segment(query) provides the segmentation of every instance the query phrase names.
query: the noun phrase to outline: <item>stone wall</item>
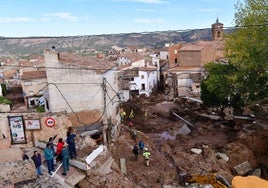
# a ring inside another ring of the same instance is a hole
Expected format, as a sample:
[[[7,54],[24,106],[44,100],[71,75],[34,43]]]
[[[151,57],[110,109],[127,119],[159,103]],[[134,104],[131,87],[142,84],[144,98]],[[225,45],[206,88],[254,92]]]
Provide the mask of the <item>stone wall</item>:
[[[10,105],[2,104],[0,104],[0,112],[10,112]]]
[[[34,140],[39,140],[48,141],[49,137],[51,137],[57,134],[57,138],[62,137],[62,138],[66,138],[66,132],[68,128],[69,127],[73,126],[67,115],[64,113],[45,114],[46,113],[29,113],[21,114],[9,113],[7,114],[0,114],[0,135],[1,133],[0,141],[0,145],[1,143],[0,149],[3,149],[11,147],[19,148],[30,147],[34,146]],[[26,142],[28,143],[22,144],[16,144],[12,145],[11,143],[11,139],[10,128],[8,120],[8,116],[20,116],[22,115],[24,120],[31,119],[36,119],[40,121],[40,129],[34,130],[29,130],[25,128]],[[44,121],[49,117],[53,117],[56,121],[55,125],[52,127],[47,126]],[[2,138],[4,134],[5,138]]]
[[[19,148],[8,148],[6,149],[0,149],[0,163],[10,162],[22,160],[23,151]],[[0,169],[2,170],[1,167]]]

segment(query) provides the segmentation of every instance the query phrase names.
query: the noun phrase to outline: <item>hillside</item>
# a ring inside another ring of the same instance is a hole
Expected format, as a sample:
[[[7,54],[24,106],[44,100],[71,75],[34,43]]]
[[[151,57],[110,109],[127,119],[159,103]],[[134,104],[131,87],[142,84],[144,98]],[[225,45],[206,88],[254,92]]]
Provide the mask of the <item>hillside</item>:
[[[180,31],[163,31],[159,32],[137,33],[116,34],[104,35],[73,36],[65,37],[38,37],[16,38],[12,38],[0,37],[0,53],[2,57],[4,56],[15,57],[26,56],[32,54],[39,54],[43,53],[43,50],[55,46],[59,52],[62,51],[71,51],[79,53],[83,55],[87,54],[90,50],[94,49],[102,51],[109,48],[114,45],[125,47],[129,45],[134,45],[152,48],[159,48],[163,47],[165,43],[191,42],[202,40],[211,40],[211,29],[200,29],[198,30],[191,30],[182,32]],[[230,31],[226,31],[227,34]]]

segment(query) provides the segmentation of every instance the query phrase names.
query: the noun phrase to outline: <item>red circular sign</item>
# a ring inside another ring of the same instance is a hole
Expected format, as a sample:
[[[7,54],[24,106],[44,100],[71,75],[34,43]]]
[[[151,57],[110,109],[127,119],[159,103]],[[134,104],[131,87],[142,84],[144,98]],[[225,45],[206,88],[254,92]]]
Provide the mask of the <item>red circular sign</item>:
[[[45,120],[45,124],[49,127],[53,127],[54,126],[56,122],[54,118],[52,117],[50,117]]]

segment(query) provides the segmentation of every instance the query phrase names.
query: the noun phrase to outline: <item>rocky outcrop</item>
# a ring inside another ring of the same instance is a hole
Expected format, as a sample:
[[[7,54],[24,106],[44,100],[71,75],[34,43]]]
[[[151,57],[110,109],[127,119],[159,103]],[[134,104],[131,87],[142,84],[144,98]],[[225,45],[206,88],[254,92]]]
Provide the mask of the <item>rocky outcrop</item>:
[[[30,160],[21,161],[23,160],[19,161],[2,163],[0,165],[1,172],[0,170],[0,184],[1,184],[5,182],[10,182],[13,184],[14,184],[25,181],[35,179],[37,178],[35,171],[35,167],[33,162],[34,161]]]

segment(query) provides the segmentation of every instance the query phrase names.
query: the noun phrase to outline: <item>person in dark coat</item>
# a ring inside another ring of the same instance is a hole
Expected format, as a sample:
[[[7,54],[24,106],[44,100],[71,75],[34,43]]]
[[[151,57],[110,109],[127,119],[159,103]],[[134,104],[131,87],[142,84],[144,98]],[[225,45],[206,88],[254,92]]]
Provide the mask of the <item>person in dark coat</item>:
[[[39,176],[43,175],[42,173],[41,166],[42,162],[41,158],[41,154],[39,153],[37,153],[39,152],[35,150],[33,156],[31,158],[33,161],[35,165],[36,169],[36,174]]]
[[[138,160],[139,148],[137,144],[135,144],[133,148],[133,152],[135,156],[135,159]]]
[[[75,139],[76,135],[76,134],[73,133],[73,129],[69,129],[67,132],[67,138],[66,143],[67,141],[69,151],[70,153],[70,157],[71,159],[76,158],[77,158],[76,147]]]
[[[63,146],[62,153],[61,151],[62,155],[63,170],[62,176],[63,175],[67,175],[67,171],[69,170],[69,157],[70,159],[69,154],[69,152],[67,147],[65,146]]]

